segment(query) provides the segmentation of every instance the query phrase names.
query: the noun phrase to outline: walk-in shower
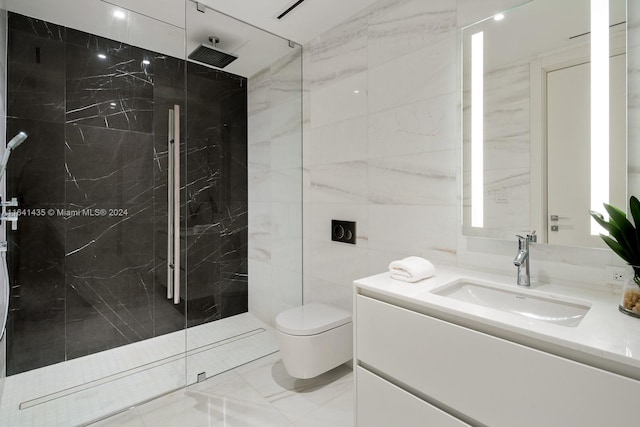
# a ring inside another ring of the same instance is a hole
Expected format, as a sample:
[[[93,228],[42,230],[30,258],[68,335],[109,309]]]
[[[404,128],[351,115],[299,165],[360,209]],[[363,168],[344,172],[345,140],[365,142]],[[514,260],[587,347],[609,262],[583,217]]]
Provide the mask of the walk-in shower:
[[[7,141],[23,130],[29,141],[16,150],[21,137],[6,144],[6,187],[1,192],[4,210],[0,240],[5,242],[9,278],[0,278],[4,290],[9,289],[7,325],[0,352],[6,378],[0,379],[0,425],[81,425],[278,350],[271,323],[278,311],[302,303],[301,240],[301,47],[208,8],[202,12],[189,0],[173,2],[163,21],[150,18],[155,12],[140,2],[132,11],[101,0],[58,0],[54,8],[39,0],[6,0],[5,20],[0,19],[0,31],[7,40],[5,53],[0,42],[0,65],[6,69],[6,91],[3,95]],[[217,48],[236,57],[222,68],[187,59],[212,33],[221,35]]]

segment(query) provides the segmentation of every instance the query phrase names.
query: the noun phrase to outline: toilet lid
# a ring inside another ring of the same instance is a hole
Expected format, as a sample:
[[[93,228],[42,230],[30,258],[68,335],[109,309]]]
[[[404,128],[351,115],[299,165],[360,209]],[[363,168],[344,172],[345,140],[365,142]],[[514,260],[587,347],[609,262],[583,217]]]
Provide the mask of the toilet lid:
[[[282,312],[276,316],[276,327],[282,332],[293,335],[305,336],[318,334],[345,324],[351,322],[351,313],[339,308],[318,303],[311,303]]]

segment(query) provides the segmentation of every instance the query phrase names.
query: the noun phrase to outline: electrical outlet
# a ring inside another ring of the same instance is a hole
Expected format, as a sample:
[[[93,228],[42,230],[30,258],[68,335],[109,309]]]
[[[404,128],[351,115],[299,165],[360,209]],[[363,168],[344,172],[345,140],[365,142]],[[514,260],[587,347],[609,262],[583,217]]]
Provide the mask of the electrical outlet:
[[[622,285],[624,281],[625,271],[625,267],[613,266],[605,266],[605,279],[606,283],[616,285]]]

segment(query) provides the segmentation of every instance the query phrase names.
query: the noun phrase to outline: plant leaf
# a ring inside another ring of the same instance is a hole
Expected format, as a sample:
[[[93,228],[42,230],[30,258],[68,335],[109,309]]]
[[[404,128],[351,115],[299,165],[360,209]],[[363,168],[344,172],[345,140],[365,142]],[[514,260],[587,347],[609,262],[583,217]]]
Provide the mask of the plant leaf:
[[[629,256],[621,245],[610,237],[600,233],[600,236],[607,245],[619,256],[628,263],[633,265],[633,259]]]
[[[630,201],[630,211],[633,218],[636,229],[636,237],[639,243],[640,241],[640,202],[635,196],[631,196]]]
[[[590,211],[591,216],[593,217],[596,222],[609,232],[610,236],[614,238],[617,242],[624,250],[627,255],[631,253],[627,247],[626,243],[624,239],[622,231],[620,230],[614,222],[609,222],[605,220],[603,216],[599,213],[594,211]],[[632,256],[631,254],[627,256]],[[600,236],[602,237],[602,233]]]
[[[631,256],[633,261],[637,261],[640,260],[640,248],[638,242],[637,231],[631,222],[627,219],[626,214],[619,209],[611,205],[604,203],[605,208],[610,215],[610,219],[609,223],[614,223],[621,233],[621,239],[616,237],[618,243],[624,247],[626,252]]]
[[[631,196],[630,199],[630,210],[636,227],[640,226],[640,202],[635,196]]]
[[[612,236],[616,238],[619,242],[621,237],[620,230],[614,223],[607,222],[602,215],[594,211],[590,211],[591,215],[597,223],[607,230]]]

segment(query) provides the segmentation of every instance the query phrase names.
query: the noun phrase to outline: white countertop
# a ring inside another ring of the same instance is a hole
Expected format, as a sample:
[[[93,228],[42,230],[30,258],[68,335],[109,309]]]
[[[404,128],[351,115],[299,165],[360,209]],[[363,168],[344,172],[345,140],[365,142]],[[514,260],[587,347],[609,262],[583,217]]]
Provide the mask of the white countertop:
[[[480,280],[513,287],[514,291],[529,292],[529,288],[518,287],[515,283],[515,278],[461,269],[437,267],[437,276],[414,283],[408,283],[392,279],[388,272],[354,281],[354,286],[384,296],[395,298],[419,306],[436,317],[441,314],[463,320],[465,325],[472,323],[481,326],[480,330],[497,331],[496,336],[515,335],[524,338],[519,342],[527,344],[527,339],[545,344],[543,349],[601,368],[609,370],[640,380],[640,318],[634,318],[617,310],[621,295],[550,284],[532,284],[530,289],[537,293],[557,295],[592,306],[578,326],[562,326],[521,316],[434,294],[432,291],[460,279]]]

